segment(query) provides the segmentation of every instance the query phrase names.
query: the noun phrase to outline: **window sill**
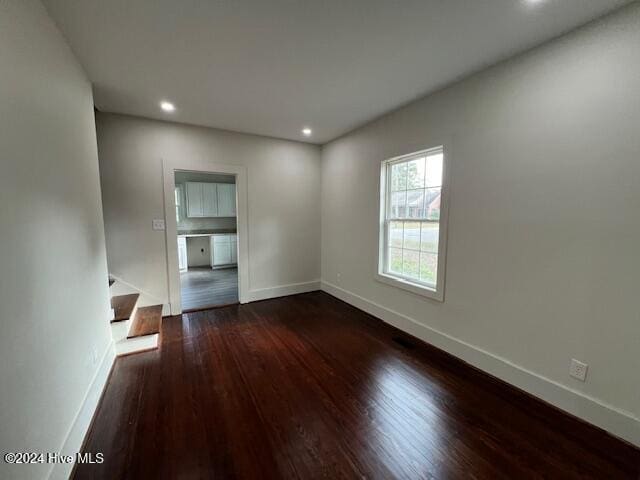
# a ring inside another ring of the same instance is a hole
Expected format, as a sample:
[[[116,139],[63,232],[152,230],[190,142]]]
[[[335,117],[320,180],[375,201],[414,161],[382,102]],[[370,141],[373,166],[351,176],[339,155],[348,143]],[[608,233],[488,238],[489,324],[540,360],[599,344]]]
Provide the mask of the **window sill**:
[[[415,294],[435,300],[442,303],[444,301],[444,297],[442,289],[438,290],[435,290],[428,287],[388,275],[377,272],[375,276],[377,281],[408,291]]]

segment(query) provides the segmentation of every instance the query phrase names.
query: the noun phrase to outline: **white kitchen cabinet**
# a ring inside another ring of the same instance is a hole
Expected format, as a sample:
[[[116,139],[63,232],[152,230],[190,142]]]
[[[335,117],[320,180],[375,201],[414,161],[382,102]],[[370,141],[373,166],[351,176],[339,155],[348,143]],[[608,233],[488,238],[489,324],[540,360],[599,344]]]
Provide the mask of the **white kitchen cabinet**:
[[[186,182],[186,191],[187,217],[236,217],[236,210],[235,184],[226,184],[195,182]]]
[[[236,216],[235,184],[217,184],[217,205],[218,207],[217,216],[222,217],[232,217]]]
[[[212,183],[202,183],[203,211],[203,217],[218,217],[218,196],[217,192],[218,184]]]
[[[187,217],[203,217],[204,215],[203,183],[193,182],[186,182]]]
[[[178,237],[178,251],[179,271],[185,271],[188,269],[187,252],[187,245],[185,237]]]
[[[211,257],[211,264],[213,268],[224,266],[231,266],[237,263],[237,243],[235,234],[217,234],[212,236],[210,241]]]

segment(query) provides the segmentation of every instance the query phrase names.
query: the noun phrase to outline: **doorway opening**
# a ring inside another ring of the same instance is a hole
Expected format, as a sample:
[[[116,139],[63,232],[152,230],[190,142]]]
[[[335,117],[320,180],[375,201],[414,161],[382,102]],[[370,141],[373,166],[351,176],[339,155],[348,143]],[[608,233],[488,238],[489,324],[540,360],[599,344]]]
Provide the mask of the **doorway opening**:
[[[198,310],[238,303],[238,263],[236,175],[185,171],[174,171],[174,190],[178,264],[180,279],[181,308],[183,312]]]

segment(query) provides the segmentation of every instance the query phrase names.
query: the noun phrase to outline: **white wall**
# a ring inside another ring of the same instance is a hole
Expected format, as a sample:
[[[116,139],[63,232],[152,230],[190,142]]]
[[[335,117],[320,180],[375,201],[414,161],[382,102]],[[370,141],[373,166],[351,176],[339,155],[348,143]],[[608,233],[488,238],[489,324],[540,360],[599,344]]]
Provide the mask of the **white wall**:
[[[164,218],[162,172],[162,159],[208,159],[211,163],[247,166],[248,173],[249,289],[255,291],[286,285],[315,282],[320,278],[320,148],[313,145],[121,115],[99,113],[97,117],[98,141],[109,271],[162,303],[168,303],[165,233],[151,230],[152,218]]]
[[[561,407],[640,445],[640,310],[638,302],[640,263],[640,8],[637,4],[611,17],[402,108],[323,147],[322,158],[322,281],[325,289]],[[445,303],[437,303],[374,280],[377,256],[378,186],[380,161],[443,143],[450,142],[451,196]],[[590,365],[587,383],[582,383],[567,376],[570,358],[581,359]]]
[[[89,82],[42,5],[37,0],[3,0],[0,4],[0,263],[0,386],[0,452],[61,452],[63,448],[77,451],[113,356],[108,319],[109,298],[92,94]],[[52,465],[11,466],[0,460],[0,478],[33,479],[46,477]],[[90,391],[94,376],[99,372],[99,377]],[[105,369],[99,369],[103,357]]]

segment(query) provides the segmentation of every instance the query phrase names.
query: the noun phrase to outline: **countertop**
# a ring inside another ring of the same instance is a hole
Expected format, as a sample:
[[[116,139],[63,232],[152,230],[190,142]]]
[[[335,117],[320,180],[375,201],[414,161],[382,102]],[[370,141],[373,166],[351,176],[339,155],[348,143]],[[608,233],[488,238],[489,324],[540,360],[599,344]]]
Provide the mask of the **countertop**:
[[[196,230],[182,231],[178,231],[178,237],[194,237],[209,236],[217,234],[235,234],[237,229],[209,229],[207,230]]]

